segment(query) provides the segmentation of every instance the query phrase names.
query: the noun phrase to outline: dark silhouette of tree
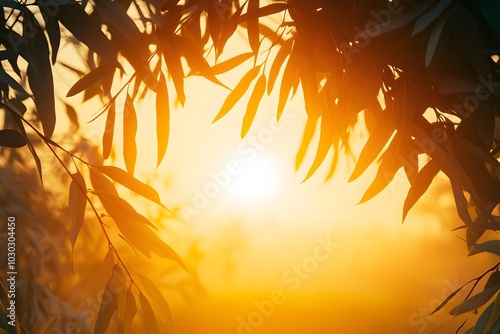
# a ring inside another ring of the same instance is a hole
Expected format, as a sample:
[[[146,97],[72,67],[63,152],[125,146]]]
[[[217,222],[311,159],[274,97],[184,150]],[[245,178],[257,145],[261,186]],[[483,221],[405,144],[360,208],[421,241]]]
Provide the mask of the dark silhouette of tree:
[[[75,245],[87,206],[94,213],[109,244],[105,290],[112,294],[111,302],[101,303],[93,331],[103,333],[117,312],[120,332],[126,332],[140,304],[149,332],[160,332],[150,300],[158,313],[166,302],[148,277],[132,275],[108,235],[108,217],[112,220],[130,246],[147,256],[151,253],[183,263],[173,250],[156,236],[154,225],[118,195],[112,180],[163,207],[156,191],[133,177],[137,150],[135,139],[137,128],[136,103],[150,93],[156,97],[158,164],[162,161],[168,145],[169,107],[173,96],[182,106],[185,102],[184,81],[188,75],[199,75],[227,89],[217,76],[252,60],[253,66],[229,92],[213,122],[220,120],[250,91],[240,133],[243,137],[250,128],[263,96],[278,90],[277,115],[279,119],[289,99],[301,87],[308,119],[297,155],[296,167],[300,167],[316,130],[321,134],[314,161],[305,179],[314,173],[332,149],[336,155],[348,149],[351,129],[363,112],[370,135],[358,158],[350,180],[354,180],[378,159],[378,173],[361,200],[366,201],[379,193],[390,183],[399,169],[403,168],[411,185],[403,209],[403,218],[429,187],[437,173],[443,172],[450,181],[458,213],[464,225],[467,246],[471,254],[486,252],[500,255],[500,239],[479,241],[486,230],[500,230],[499,218],[493,214],[500,201],[499,161],[500,141],[500,68],[498,61],[500,50],[500,3],[492,0],[452,0],[434,1],[402,0],[350,1],[318,0],[258,1],[221,0],[111,1],[36,0],[32,2],[3,0],[1,4],[0,51],[0,105],[5,112],[5,126],[0,132],[0,144],[8,161],[17,157],[14,150],[27,145],[42,178],[42,167],[33,138],[37,137],[57,158],[71,178],[69,203],[72,214],[71,243]],[[51,139],[56,123],[54,86],[52,67],[58,60],[58,49],[63,38],[84,45],[89,69],[69,90],[68,97],[85,91],[85,99],[97,94],[104,104],[94,118],[106,117],[102,153],[105,160],[110,156],[118,107],[123,108],[123,154],[127,170],[91,163]],[[451,311],[454,316],[473,311],[488,303],[500,290],[499,263],[473,282],[489,276],[484,291],[468,295],[466,300]],[[500,316],[497,298],[488,306],[468,333],[497,333],[500,329]],[[225,61],[218,61],[231,37],[243,29],[247,35],[248,49]],[[37,120],[27,119],[28,108],[34,108]],[[166,80],[171,80],[175,90],[168,91]],[[127,303],[125,308],[116,307],[122,302]]]

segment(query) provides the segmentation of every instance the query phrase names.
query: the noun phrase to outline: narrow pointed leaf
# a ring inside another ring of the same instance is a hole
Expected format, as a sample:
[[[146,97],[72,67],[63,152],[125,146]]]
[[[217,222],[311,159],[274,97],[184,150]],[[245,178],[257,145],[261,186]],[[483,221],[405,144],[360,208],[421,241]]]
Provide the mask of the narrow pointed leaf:
[[[349,179],[350,182],[358,178],[377,157],[385,146],[395,130],[392,118],[393,118],[393,109],[388,107],[389,111],[385,110],[388,115],[382,115],[378,118],[374,128],[360,154],[354,170]]]
[[[492,302],[483,312],[476,322],[476,323],[471,333],[472,334],[484,334],[486,330],[486,328],[492,313],[495,305],[496,304]]]
[[[260,72],[260,65],[255,67],[254,67],[247,72],[236,86],[233,91],[229,94],[223,104],[223,105],[218,113],[212,123],[217,121],[228,113],[247,91],[250,85]]]
[[[172,78],[179,102],[183,106],[185,102],[184,81],[184,72],[181,61],[179,51],[173,45],[167,44],[166,50],[163,54],[165,63]]]
[[[106,161],[110,155],[112,147],[114,133],[115,121],[116,111],[115,104],[115,100],[112,100],[109,106],[106,121],[105,128],[102,140],[103,150],[103,157]]]
[[[295,170],[298,170],[302,163],[306,154],[308,148],[316,131],[317,122],[317,118],[313,117],[308,117],[305,125],[304,132],[302,139],[301,144],[296,156],[295,166]]]
[[[286,40],[280,48],[274,60],[270,70],[269,77],[267,92],[269,95],[273,89],[281,68],[288,54],[289,56],[295,39],[291,38]]]
[[[240,54],[223,62],[217,64],[213,66],[212,66],[211,70],[213,74],[218,75],[216,74],[221,74],[229,71],[235,68],[240,65],[253,56],[253,52],[248,52],[246,53]]]
[[[147,277],[142,275],[138,275],[142,282],[145,290],[147,294],[151,297],[160,320],[165,323],[170,327],[172,320],[170,309],[167,302],[159,288]]]
[[[139,299],[141,307],[142,310],[144,315],[146,327],[147,329],[147,333],[154,334],[160,334],[156,317],[151,306],[149,302],[146,298],[142,293],[139,293]]]
[[[86,194],[86,185],[85,181],[83,177],[79,171],[76,173],[72,174],[72,180],[70,185],[69,196],[69,206],[71,214],[72,219],[72,223],[70,231],[70,240],[73,248],[77,238],[84,221],[85,211],[87,201]]]
[[[240,22],[244,22],[252,19],[257,18],[268,16],[284,11],[288,9],[288,4],[282,3],[274,3],[276,4],[271,4],[267,6],[264,6],[250,12],[248,12],[240,16]]]
[[[97,318],[95,324],[93,333],[98,334],[104,334],[109,326],[111,319],[117,308],[117,293],[113,285],[113,280],[114,279],[110,278],[107,283],[98,313]]]
[[[249,43],[254,54],[258,53],[260,45],[259,38],[259,16],[252,14],[258,11],[260,7],[259,0],[249,0],[248,3],[247,15],[248,13],[247,27],[248,37]]]
[[[156,98],[156,119],[158,152],[157,159],[157,166],[161,163],[167,149],[169,140],[170,118],[170,110],[168,90],[166,85],[166,81],[162,73],[160,74],[159,89]]]
[[[279,96],[277,112],[277,119],[279,120],[283,112],[289,96],[291,91],[295,84],[299,83],[299,70],[298,55],[292,50],[282,78]]]
[[[439,165],[436,160],[430,160],[421,170],[416,176],[413,184],[409,190],[408,194],[405,200],[403,207],[403,222],[406,217],[408,212],[427,190],[432,182],[434,178],[440,170]]]
[[[258,109],[261,100],[265,92],[266,84],[266,79],[265,74],[262,74],[257,81],[253,92],[247,105],[246,112],[244,116],[243,121],[241,133],[241,138],[243,138],[247,133],[254,119]]]
[[[92,70],[80,79],[71,87],[66,96],[66,97],[70,97],[75,95],[83,91],[107,75],[111,75],[115,68],[113,66],[106,64],[99,66]]]
[[[132,175],[134,174],[135,167],[137,155],[136,135],[137,131],[137,119],[136,112],[134,107],[132,98],[127,94],[124,108],[123,131],[123,153],[126,167],[128,172]]]
[[[455,316],[468,312],[473,311],[479,308],[485,304],[497,293],[500,288],[500,285],[497,285],[481,292],[468,299],[450,311],[450,315]]]
[[[97,169],[110,178],[124,186],[139,195],[150,200],[151,201],[163,206],[160,199],[159,195],[155,189],[148,185],[140,181],[125,171],[117,167],[113,166],[93,166],[93,168]]]

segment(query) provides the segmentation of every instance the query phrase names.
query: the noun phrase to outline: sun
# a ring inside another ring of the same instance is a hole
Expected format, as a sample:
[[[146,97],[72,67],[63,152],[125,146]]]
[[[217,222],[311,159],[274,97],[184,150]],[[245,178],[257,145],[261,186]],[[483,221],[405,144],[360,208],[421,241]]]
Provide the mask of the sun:
[[[277,163],[271,157],[261,157],[251,161],[246,161],[241,163],[241,173],[234,177],[228,188],[228,192],[232,199],[238,201],[250,201],[254,203],[261,201],[267,201],[276,195],[278,188],[280,176],[279,176]]]

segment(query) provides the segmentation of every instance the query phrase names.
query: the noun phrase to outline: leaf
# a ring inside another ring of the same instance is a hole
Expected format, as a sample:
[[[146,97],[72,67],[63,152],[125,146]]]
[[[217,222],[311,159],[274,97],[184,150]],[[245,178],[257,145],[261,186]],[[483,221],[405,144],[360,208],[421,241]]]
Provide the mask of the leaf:
[[[139,299],[144,316],[145,320],[146,321],[144,321],[148,330],[147,333],[154,334],[158,334],[160,333],[155,315],[149,302],[146,298],[142,293],[139,293]]]
[[[156,98],[156,118],[158,154],[157,157],[157,166],[159,166],[162,161],[168,146],[169,138],[170,116],[170,111],[169,98],[168,91],[165,78],[164,79],[163,73],[160,73],[159,88]]]
[[[221,74],[229,71],[235,68],[240,65],[253,56],[253,52],[246,52],[248,53],[243,53],[238,55],[223,62],[217,64],[211,67],[211,70],[213,74],[218,75],[216,74]]]
[[[434,314],[440,310],[454,297],[469,283],[467,283],[458,288],[449,295],[433,310],[431,312],[429,315],[433,315]]]
[[[444,16],[436,23],[431,33],[426,50],[425,63],[426,68],[429,68],[434,57],[439,44],[439,42],[443,33],[443,29],[446,22],[449,16]]]
[[[173,41],[176,46],[181,53],[186,59],[190,67],[198,71],[203,76],[207,79],[223,87],[227,88],[224,84],[219,81],[212,72],[210,66],[198,49],[189,39],[183,36],[175,35],[174,34]]]
[[[136,302],[134,297],[130,289],[127,289],[127,293],[126,306],[124,318],[123,329],[120,329],[120,333],[129,333],[132,325],[133,320],[137,312]]]
[[[213,123],[217,121],[228,113],[247,91],[250,85],[260,72],[261,65],[254,67],[247,72],[242,78],[231,93],[227,97],[224,102],[223,105],[213,121],[211,122]]]
[[[137,155],[137,148],[135,139],[137,131],[137,122],[136,113],[132,99],[128,93],[127,95],[124,108],[123,131],[123,153],[126,167],[128,172],[132,175],[134,174],[135,166]]]
[[[497,285],[500,285],[500,272],[498,271],[494,271],[490,276],[483,289],[484,290],[486,290]]]
[[[183,106],[185,102],[184,83],[184,73],[179,53],[175,46],[171,45],[168,43],[165,51],[163,54],[165,63],[172,78],[179,102]]]
[[[105,288],[96,320],[93,333],[96,334],[104,334],[109,326],[110,321],[118,306],[117,301],[117,293],[113,285],[113,280],[114,279],[110,278],[107,283]],[[111,294],[110,299],[105,294]]]
[[[402,137],[400,133],[397,133],[387,149],[382,156],[382,162],[381,162],[374,180],[373,181],[365,192],[360,201],[360,203],[364,203],[378,194],[393,180],[397,172],[402,165],[402,158],[403,156],[401,151],[402,143]]]
[[[43,186],[43,184],[42,167],[40,159],[37,154],[35,149],[33,145],[29,139],[21,120],[20,121],[19,115],[10,109],[8,109],[13,115],[13,120],[16,124],[26,143],[35,162],[40,179],[41,182]]]
[[[75,244],[75,243],[84,221],[85,211],[87,201],[86,194],[86,184],[84,179],[81,173],[78,171],[71,175],[72,179],[70,186],[69,193],[69,208],[71,213],[72,223],[70,231],[70,240],[73,249]]]
[[[96,53],[102,57],[102,63],[113,64],[117,64],[117,53],[112,44],[103,32],[99,24],[87,14],[82,6],[74,0],[67,0],[64,5],[59,6],[57,17],[64,27],[69,30],[74,37],[80,42],[88,46],[89,50]]]
[[[171,327],[172,322],[172,318],[170,309],[167,302],[158,287],[147,277],[142,275],[138,275],[142,282],[146,292],[152,299],[156,310],[159,317],[161,321]]]
[[[91,182],[94,188],[94,190],[105,193],[112,194],[116,196],[118,196],[118,194],[113,184],[109,179],[104,176],[96,166],[91,165],[89,166],[90,170],[90,176]]]
[[[248,0],[248,6],[247,13],[248,15],[247,24],[248,40],[250,45],[253,52],[257,55],[260,47],[259,35],[259,17],[252,14],[258,11],[260,7],[259,0]]]
[[[389,107],[385,111],[384,115],[379,116],[375,125],[368,139],[361,152],[355,167],[349,179],[350,182],[358,178],[377,157],[385,146],[395,130],[393,121],[394,117],[394,109]]]
[[[147,218],[140,214],[126,201],[120,197],[115,195],[106,193],[98,192],[94,192],[99,198],[104,207],[109,215],[115,218],[120,217],[126,216],[134,221],[137,221],[149,226],[154,229],[157,229]]]
[[[99,66],[92,70],[81,78],[71,87],[66,96],[66,97],[70,97],[75,95],[87,89],[98,81],[106,76],[111,75],[116,68],[108,64],[104,64]]]
[[[490,240],[492,241],[488,241],[479,244],[475,243],[473,245],[475,249],[479,250],[480,251],[475,253],[486,252],[491,253],[500,256],[500,240]]]
[[[415,24],[412,32],[412,36],[414,36],[423,30],[437,19],[449,6],[455,0],[446,0],[444,1],[440,1],[436,3],[436,6],[420,17]]]
[[[37,3],[45,23],[45,29],[49,38],[51,46],[51,58],[53,66],[56,62],[61,39],[61,35],[60,31],[59,22],[55,14],[59,9],[60,5],[58,4],[41,1]]]
[[[308,117],[306,121],[306,126],[305,124],[304,132],[299,150],[297,152],[295,164],[295,170],[298,170],[302,163],[306,154],[308,148],[316,131],[317,117]]]
[[[500,285],[497,285],[481,292],[468,299],[450,311],[450,315],[455,316],[478,309],[490,300],[496,292],[500,289]]]
[[[110,178],[124,186],[130,190],[143,197],[153,202],[163,206],[160,199],[159,195],[155,189],[148,185],[140,181],[128,173],[121,169],[117,167],[113,166],[99,166],[93,165],[93,168],[97,169]],[[104,189],[100,189],[102,191],[110,193],[109,191],[104,191]],[[113,193],[115,195],[117,194]]]
[[[244,14],[240,16],[239,22],[245,22],[252,19],[257,18],[268,16],[284,11],[288,9],[288,4],[282,3],[274,3],[276,4],[271,4],[267,6],[261,7],[255,10],[253,10]]]
[[[299,80],[299,61],[297,53],[292,50],[287,64],[284,71],[281,83],[278,103],[277,114],[277,119],[279,120],[283,112],[292,88]]]
[[[486,330],[486,328],[494,308],[494,303],[492,302],[483,312],[476,322],[476,323],[471,333],[472,334],[484,334]]]
[[[0,81],[5,83],[6,84],[10,87],[23,94],[24,95],[29,95],[23,87],[13,78],[4,70],[3,66],[0,66]]]
[[[246,112],[244,116],[243,121],[241,133],[241,138],[245,137],[253,121],[258,109],[261,100],[265,92],[266,86],[266,78],[264,72],[257,81],[252,94],[247,105]]]
[[[269,96],[274,87],[277,78],[281,68],[287,56],[291,54],[290,53],[295,39],[291,38],[285,41],[277,53],[270,70],[268,85],[267,92]]]
[[[424,166],[416,176],[414,182],[409,190],[403,206],[403,216],[402,220],[404,221],[409,211],[427,190],[431,183],[434,178],[440,170],[440,167],[436,160],[432,159]]]
[[[108,159],[111,152],[114,133],[115,121],[116,112],[115,105],[115,100],[112,100],[110,103],[106,120],[105,128],[102,140],[103,150],[103,157],[105,160]]]
[[[40,334],[50,334],[53,329],[58,319],[58,317],[59,316],[55,315],[47,322],[39,333]]]
[[[27,143],[25,137],[18,131],[10,129],[3,129],[1,130],[0,131],[0,146],[8,147],[13,148],[20,148],[26,145]]]
[[[56,120],[53,76],[48,44],[43,31],[34,15],[28,10],[23,10],[23,39],[27,41],[19,46],[19,53],[28,63],[27,74],[29,85],[33,94],[37,114],[42,124],[44,135],[49,138],[52,136],[55,126]],[[15,32],[11,31],[9,33],[13,34]]]
[[[228,39],[233,36],[238,26],[240,16],[245,5],[241,5],[235,12],[227,21],[227,22],[223,24],[216,51],[216,57],[218,58],[223,51],[225,45]],[[254,54],[250,53],[250,56]],[[237,58],[237,56],[233,58]],[[218,73],[213,73],[216,74]]]
[[[110,248],[107,253],[100,267],[98,273],[97,271],[96,279],[92,295],[92,300],[96,300],[99,294],[105,286],[106,282],[110,279],[115,260],[114,257],[114,251]]]

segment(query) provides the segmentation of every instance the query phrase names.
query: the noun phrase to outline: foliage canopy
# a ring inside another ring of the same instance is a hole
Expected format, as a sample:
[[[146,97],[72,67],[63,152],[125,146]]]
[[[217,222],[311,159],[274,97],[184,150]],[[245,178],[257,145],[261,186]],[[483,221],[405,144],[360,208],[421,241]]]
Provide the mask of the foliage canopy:
[[[500,201],[500,75],[499,55],[500,51],[500,3],[490,0],[417,0],[369,1],[293,0],[268,2],[256,0],[171,0],[163,1],[101,0],[76,2],[72,0],[36,0],[32,3],[10,0],[1,0],[0,30],[0,105],[5,111],[4,129],[0,130],[0,146],[16,149],[27,145],[42,177],[41,163],[32,136],[38,137],[52,151],[71,177],[69,204],[73,218],[70,239],[74,247],[88,206],[98,219],[109,244],[109,252],[104,261],[105,288],[113,295],[111,303],[102,303],[93,330],[99,334],[106,330],[113,315],[117,311],[120,331],[125,333],[140,305],[151,332],[163,332],[170,322],[162,295],[148,278],[131,274],[108,236],[108,217],[116,224],[121,236],[134,248],[149,257],[151,253],[183,263],[173,250],[156,236],[154,225],[120,197],[111,180],[162,206],[157,191],[133,177],[137,153],[135,138],[137,129],[136,103],[150,93],[156,97],[158,165],[167,150],[172,96],[183,106],[185,100],[184,81],[188,75],[199,75],[227,89],[217,76],[252,61],[253,65],[230,92],[213,121],[219,121],[250,91],[241,128],[242,138],[248,132],[264,95],[278,90],[277,119],[281,116],[290,97],[301,89],[308,119],[297,155],[296,168],[301,165],[316,131],[321,134],[315,158],[305,178],[312,176],[332,149],[335,153],[329,177],[334,173],[338,152],[349,149],[349,134],[363,112],[370,135],[358,158],[350,180],[356,179],[378,159],[378,173],[362,198],[363,202],[375,196],[391,182],[399,169],[403,168],[411,186],[403,207],[403,218],[425,192],[440,171],[449,178],[458,213],[464,224],[467,246],[471,254],[486,252],[500,255],[500,240],[479,241],[486,230],[500,230],[500,221],[492,214]],[[111,155],[117,113],[123,112],[123,154],[128,173],[118,168],[90,163],[51,139],[56,123],[56,102],[52,67],[58,60],[59,46],[63,40],[84,45],[89,71],[84,73],[65,65],[82,76],[66,94],[72,96],[85,92],[85,99],[97,94],[105,104],[95,117],[107,117],[102,139],[102,154],[105,160]],[[473,311],[491,300],[499,291],[497,265],[486,273],[492,272],[485,289],[453,309],[452,316]],[[467,333],[497,333],[500,326],[499,300],[497,296]],[[246,31],[248,49],[224,61],[219,61],[229,40],[238,31]],[[26,116],[33,103],[37,120],[29,120]],[[73,165],[64,162],[59,155],[70,156]],[[5,150],[10,159],[17,158],[13,150]],[[99,198],[100,207],[92,201]],[[102,208],[108,215],[99,215]],[[124,301],[126,308],[117,307]],[[155,305],[156,317],[150,302]]]

